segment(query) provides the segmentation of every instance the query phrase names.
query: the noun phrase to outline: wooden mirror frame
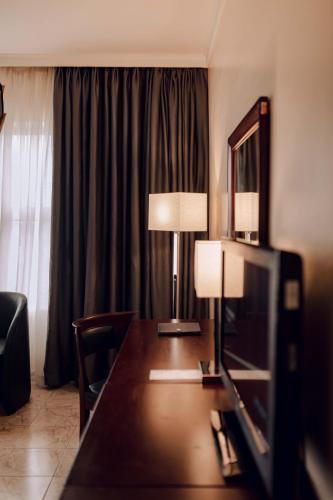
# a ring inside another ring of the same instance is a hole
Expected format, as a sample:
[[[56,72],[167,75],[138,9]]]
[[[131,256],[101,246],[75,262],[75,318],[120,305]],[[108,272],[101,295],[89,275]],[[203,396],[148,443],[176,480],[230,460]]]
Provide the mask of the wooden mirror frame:
[[[0,84],[0,109],[2,113],[0,116],[0,133],[1,131],[5,120],[6,114],[5,112],[4,114],[4,105],[3,98],[4,86]]]
[[[268,245],[269,241],[268,223],[269,221],[269,147],[270,125],[270,116],[269,101],[268,97],[260,97],[258,100],[242,120],[230,136],[228,140],[228,237],[236,240],[235,223],[235,190],[236,186],[235,163],[235,154],[238,148],[257,130],[259,130],[259,170],[258,174],[259,178],[259,216],[258,239],[259,245]]]

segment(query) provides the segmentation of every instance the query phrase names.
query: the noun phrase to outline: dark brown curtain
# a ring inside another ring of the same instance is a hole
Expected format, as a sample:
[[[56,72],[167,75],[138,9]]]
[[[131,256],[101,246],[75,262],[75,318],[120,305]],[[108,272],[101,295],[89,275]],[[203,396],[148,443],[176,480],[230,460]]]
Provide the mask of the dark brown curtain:
[[[55,73],[54,96],[54,162],[49,323],[45,369],[45,381],[48,386],[55,387],[75,378],[75,352],[71,321],[86,314],[108,311],[136,309],[142,318],[171,318],[172,292],[172,233],[148,231],[148,194],[173,191],[208,192],[208,106],[206,69],[118,68],[58,68]],[[193,241],[202,235],[186,234],[182,246],[183,275],[182,317],[199,317],[207,312],[206,303],[195,298],[193,286]]]

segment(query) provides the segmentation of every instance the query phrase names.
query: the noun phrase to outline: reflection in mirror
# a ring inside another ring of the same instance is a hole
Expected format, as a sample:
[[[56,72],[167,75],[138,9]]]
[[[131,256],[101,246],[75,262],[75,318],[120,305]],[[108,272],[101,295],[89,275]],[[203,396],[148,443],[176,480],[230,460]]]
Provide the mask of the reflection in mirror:
[[[235,235],[236,239],[243,240],[249,243],[258,244],[259,214],[259,131],[256,123],[256,130],[242,143],[234,149],[235,175]]]
[[[235,148],[235,156],[236,178],[235,180],[236,184],[236,192],[259,192],[259,186],[258,182],[259,172],[259,131],[256,123],[256,130],[245,141],[241,143],[239,147]]]
[[[237,240],[256,245],[263,244],[268,244],[268,175],[269,153],[269,101],[267,97],[261,97],[255,104],[239,124],[229,138],[228,187],[229,208],[228,213],[228,236]]]

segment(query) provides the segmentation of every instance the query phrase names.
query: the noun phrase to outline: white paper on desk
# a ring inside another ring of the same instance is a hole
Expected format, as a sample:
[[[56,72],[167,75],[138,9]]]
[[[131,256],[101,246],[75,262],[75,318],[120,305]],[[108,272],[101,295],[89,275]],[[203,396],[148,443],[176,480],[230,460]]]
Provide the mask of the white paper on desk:
[[[156,381],[182,381],[186,380],[193,381],[201,381],[202,377],[201,371],[197,369],[170,369],[168,370],[150,370],[149,380]]]

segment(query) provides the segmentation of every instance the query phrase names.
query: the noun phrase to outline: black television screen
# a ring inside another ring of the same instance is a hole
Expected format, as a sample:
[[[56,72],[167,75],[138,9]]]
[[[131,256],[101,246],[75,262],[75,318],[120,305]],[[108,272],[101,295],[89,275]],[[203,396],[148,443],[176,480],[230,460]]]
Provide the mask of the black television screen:
[[[224,258],[222,311],[221,354],[220,358],[222,377],[230,396],[246,441],[262,478],[269,496],[273,498],[293,498],[297,472],[299,446],[300,442],[299,367],[299,339],[301,324],[301,262],[299,257],[295,254],[228,241],[223,243]]]

